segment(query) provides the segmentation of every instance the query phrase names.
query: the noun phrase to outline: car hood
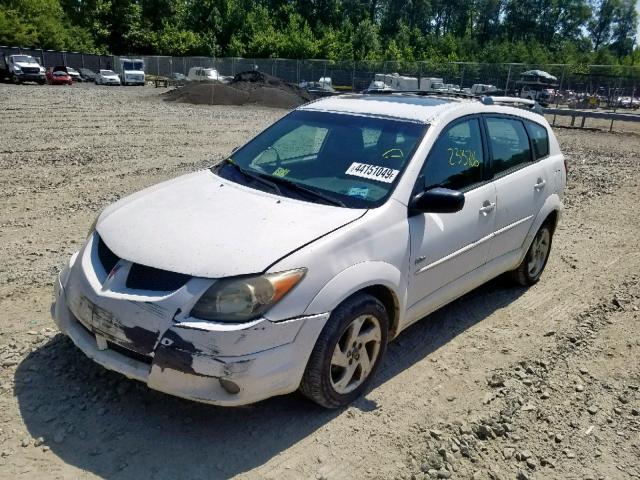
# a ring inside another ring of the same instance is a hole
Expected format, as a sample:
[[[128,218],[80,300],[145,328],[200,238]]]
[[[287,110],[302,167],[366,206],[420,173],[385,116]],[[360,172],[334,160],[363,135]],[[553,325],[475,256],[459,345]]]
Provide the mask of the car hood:
[[[110,206],[101,214],[97,224],[97,231],[105,243],[116,255],[129,261],[160,269],[201,277],[216,278],[262,272],[278,260],[312,241],[361,217],[367,211],[312,203],[266,193],[225,180],[207,169],[156,185],[121,200]]]

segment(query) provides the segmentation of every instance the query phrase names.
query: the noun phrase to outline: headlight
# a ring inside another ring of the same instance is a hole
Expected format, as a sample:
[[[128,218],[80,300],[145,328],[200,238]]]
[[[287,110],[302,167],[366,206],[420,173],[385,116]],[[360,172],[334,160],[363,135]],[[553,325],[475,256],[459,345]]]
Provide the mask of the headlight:
[[[15,72],[21,72],[21,67],[16,65],[14,65],[13,68]]]
[[[238,277],[216,281],[203,295],[192,309],[191,316],[206,320],[233,323],[245,322],[258,318],[279,301],[301,281],[307,271],[306,267],[293,270],[277,273],[246,277]]]

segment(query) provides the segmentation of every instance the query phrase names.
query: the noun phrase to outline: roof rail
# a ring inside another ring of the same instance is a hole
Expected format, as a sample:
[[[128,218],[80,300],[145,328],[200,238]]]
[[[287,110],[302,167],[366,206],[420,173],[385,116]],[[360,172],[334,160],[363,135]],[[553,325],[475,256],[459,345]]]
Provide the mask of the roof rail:
[[[500,96],[480,95],[461,92],[455,92],[447,91],[443,92],[435,91],[409,90],[373,89],[368,89],[361,92],[364,94],[384,95],[399,94],[407,94],[421,96],[448,97],[457,98],[461,98],[477,100],[486,105],[505,105],[523,108],[523,107],[535,113],[543,114],[543,109],[536,101],[528,99],[516,97]]]
[[[480,99],[477,95],[462,92],[446,91],[434,91],[412,90],[400,90],[378,89],[368,89],[361,92],[364,94],[381,94],[385,95],[396,94],[409,94],[421,96],[451,97],[458,98]]]
[[[484,96],[480,98],[481,102],[486,105],[505,105],[518,107],[522,108],[523,107],[527,108],[533,112],[539,114],[543,114],[543,110],[541,106],[534,100],[516,97],[500,96]]]

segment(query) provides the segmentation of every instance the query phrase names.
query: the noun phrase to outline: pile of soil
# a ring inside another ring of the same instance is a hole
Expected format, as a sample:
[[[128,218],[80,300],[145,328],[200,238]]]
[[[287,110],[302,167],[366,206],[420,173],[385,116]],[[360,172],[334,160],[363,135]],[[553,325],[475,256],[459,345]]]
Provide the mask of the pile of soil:
[[[280,108],[294,108],[315,98],[314,95],[295,85],[287,83],[278,78],[259,71],[245,71],[237,74],[230,83],[212,82],[192,82],[181,88],[168,92],[165,97],[165,101],[172,101],[196,104],[227,105],[244,105],[249,104]]]

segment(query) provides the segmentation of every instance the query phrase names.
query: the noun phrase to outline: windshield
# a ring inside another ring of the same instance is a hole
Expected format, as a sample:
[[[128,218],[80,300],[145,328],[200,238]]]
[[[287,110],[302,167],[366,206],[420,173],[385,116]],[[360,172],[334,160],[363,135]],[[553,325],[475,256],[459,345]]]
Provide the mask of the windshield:
[[[144,69],[144,63],[140,61],[125,61],[127,62],[123,62],[123,70],[136,70],[140,71]]]
[[[20,62],[21,63],[36,63],[36,61],[32,56],[24,55],[17,55],[12,57],[14,62],[16,63]]]
[[[101,75],[105,76],[116,75],[114,71],[110,70],[101,70]]]
[[[301,188],[286,188],[292,184],[321,193],[324,198],[328,197],[336,203],[352,208],[368,208],[381,205],[393,189],[402,172],[427,128],[425,124],[416,122],[324,112],[298,110],[291,113],[270,127],[232,155],[231,159],[217,168],[217,173],[226,178],[256,188],[266,189],[264,185],[238,174],[238,168],[284,187],[274,192],[297,197]]]

